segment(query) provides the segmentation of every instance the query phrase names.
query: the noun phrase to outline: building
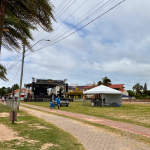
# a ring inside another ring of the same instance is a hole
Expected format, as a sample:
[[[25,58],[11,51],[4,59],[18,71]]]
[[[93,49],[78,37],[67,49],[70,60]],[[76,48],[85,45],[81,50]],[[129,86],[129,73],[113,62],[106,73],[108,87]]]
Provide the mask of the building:
[[[108,86],[108,87],[121,91],[123,94],[128,96],[128,93],[125,89],[124,84],[112,84]]]
[[[69,92],[74,91],[78,91],[78,90],[83,92],[87,90],[91,89],[97,86],[97,85],[88,84],[84,86],[68,86],[68,90]],[[127,96],[128,96],[128,93],[125,89],[124,84],[112,84],[107,87],[109,87],[116,90],[123,92],[121,93],[123,94]],[[87,95],[87,98],[91,98],[91,95]]]

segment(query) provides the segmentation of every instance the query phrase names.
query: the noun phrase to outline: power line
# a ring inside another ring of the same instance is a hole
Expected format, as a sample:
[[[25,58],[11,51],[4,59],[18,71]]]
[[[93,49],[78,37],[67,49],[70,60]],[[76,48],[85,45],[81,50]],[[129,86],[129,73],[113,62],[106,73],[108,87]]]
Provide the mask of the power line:
[[[54,14],[58,12],[56,11],[59,11],[60,8],[61,10],[61,8],[65,3],[67,0],[64,0],[56,9],[54,13]],[[43,29],[39,29],[41,30],[37,31],[36,35],[34,35],[36,38],[43,32],[45,31]],[[55,15],[54,16],[55,18]],[[53,24],[53,21],[52,22]]]
[[[59,40],[58,40],[55,42],[54,42],[51,44],[39,49],[35,50],[36,51],[41,50],[45,48],[55,44],[61,41],[75,33],[82,29],[93,22],[107,13],[119,5],[125,1],[126,0],[124,0],[122,1],[116,5],[105,12],[91,21],[85,25],[75,31],[64,37]],[[14,66],[19,63],[20,60],[14,65]],[[24,56],[26,56],[30,54],[32,53],[30,53],[26,55]],[[13,66],[10,68],[9,68],[10,70]],[[96,11],[97,11],[97,10],[96,9]]]
[[[11,69],[18,64],[21,60],[21,58],[19,61],[14,64],[14,65],[7,69],[7,71]]]
[[[62,16],[64,12],[66,12],[72,5],[76,0],[74,0],[72,4],[71,2],[71,5],[68,6],[67,9],[64,10],[63,13],[60,14],[56,19],[56,20],[61,16]],[[37,37],[44,32],[41,28],[42,31],[38,32],[40,33],[35,36]],[[62,10],[66,7],[68,3],[65,5],[66,6],[62,8]],[[54,14],[55,18],[59,13],[55,16]],[[72,0],[68,1],[70,2]]]
[[[55,30],[50,33],[49,34],[46,38],[46,39],[52,34],[53,34],[54,31],[58,29],[58,28],[62,26],[62,24],[68,20],[73,14],[85,4],[88,0],[86,0],[72,13],[70,13],[72,14],[68,16],[70,17],[68,17],[59,25],[54,29]],[[40,34],[41,34],[41,33],[40,32]],[[42,43],[42,42],[41,41],[41,43]]]
[[[76,24],[74,25],[69,29],[63,33],[61,35],[61,32],[57,38],[57,34],[53,39],[52,37],[51,41],[54,41],[58,39],[62,36],[69,32],[70,31],[72,31],[70,30],[76,27],[83,22],[87,20],[86,19],[91,17],[92,16],[96,14],[94,13],[98,12],[96,11],[102,8],[103,10],[107,5],[106,4],[108,3],[109,6],[110,3],[109,2],[112,0],[108,0],[108,1],[100,7],[95,11],[90,14],[90,15],[86,17],[82,20]],[[77,22],[79,20],[88,13],[90,12],[88,12],[85,14],[76,21],[74,22]],[[98,5],[104,1],[105,0],[102,0]],[[96,6],[94,8],[98,6],[96,4]],[[92,9],[90,11],[94,9],[92,7]],[[114,1],[115,0],[113,0],[113,1]],[[105,5],[106,5],[106,6],[105,6]]]
[[[18,73],[21,66],[21,63],[12,81],[7,84],[7,85],[12,83],[16,77]]]
[[[108,10],[106,11],[102,14],[91,21],[85,25],[73,32],[68,35],[53,43],[42,48],[35,50],[36,51],[41,50],[52,45],[57,43],[61,41],[75,33],[82,29],[93,22],[107,13],[119,5],[125,1],[126,0],[124,0],[122,1]],[[29,55],[28,53],[26,56]],[[30,54],[31,54],[31,53],[30,52]]]
[[[55,17],[57,17],[57,15],[61,13],[61,10],[62,12],[64,8],[68,6],[67,5],[71,2],[71,0],[59,11],[56,15],[55,13]],[[77,0],[75,0],[75,1],[76,1]]]
[[[11,60],[9,60],[9,62],[4,66],[7,67],[10,63],[11,62],[12,62],[14,58],[15,60],[17,56],[17,52],[16,55],[15,54]]]
[[[68,26],[69,30],[65,31],[63,32],[65,33],[60,33],[56,35],[56,36],[51,39],[51,42],[57,39],[58,38],[59,38],[63,35],[64,35],[68,32],[74,27],[75,27],[81,23],[86,20],[86,18],[90,17],[91,13],[89,16],[87,16],[82,20],[75,25],[70,28]],[[83,15],[81,16],[83,17],[81,17],[74,22],[75,23],[78,21],[90,12],[102,3],[104,0],[101,1],[95,6]],[[77,10],[75,10],[63,23],[60,23],[62,24],[58,26],[55,30],[59,28],[66,20],[68,20],[69,17],[73,15],[72,14],[74,14],[74,12],[75,12],[79,9],[78,8],[80,8],[87,0],[85,2],[78,7]],[[97,10],[101,8],[105,5],[108,6],[106,4],[112,0],[110,0],[107,2],[91,14],[95,15],[93,14],[96,13]],[[54,33],[52,32],[45,38],[47,38],[52,34]]]
[[[7,68],[7,69],[14,65],[15,63],[16,62],[17,62],[20,57],[20,55],[17,55],[13,61],[12,60],[10,64]]]
[[[36,38],[36,34],[37,34],[44,29],[40,29],[40,31],[37,30],[36,32],[35,30],[32,36],[34,37],[35,36]],[[56,0],[52,3],[54,4],[56,1]]]

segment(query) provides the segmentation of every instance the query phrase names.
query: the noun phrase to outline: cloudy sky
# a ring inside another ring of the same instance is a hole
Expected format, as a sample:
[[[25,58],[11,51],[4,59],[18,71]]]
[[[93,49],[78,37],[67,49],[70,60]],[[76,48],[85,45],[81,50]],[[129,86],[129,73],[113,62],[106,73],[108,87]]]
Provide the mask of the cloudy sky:
[[[150,1],[144,0],[140,1],[134,0],[127,0],[107,13],[103,14],[121,1],[121,0],[66,0],[53,0],[52,2],[55,7],[54,10],[54,14],[57,22],[53,22],[53,27],[54,31],[51,33],[47,33],[40,29],[33,32],[34,41],[31,41],[32,45],[38,42],[32,49],[37,50],[33,53],[27,51],[26,54],[24,66],[23,84],[32,82],[32,77],[39,79],[67,79],[68,84],[74,84],[83,85],[96,82],[106,76],[112,80],[112,84],[125,84],[126,89],[132,89],[133,85],[139,82],[142,86],[146,82],[150,90],[150,61],[149,57],[150,39],[150,14],[149,16]],[[20,82],[21,62],[21,55],[16,52],[10,52],[2,48],[1,62],[8,70],[8,74],[9,82],[0,81],[0,87],[4,86],[8,87]],[[86,25],[89,24],[81,30],[73,34],[73,32]],[[40,39],[48,39],[52,41],[43,41]]]

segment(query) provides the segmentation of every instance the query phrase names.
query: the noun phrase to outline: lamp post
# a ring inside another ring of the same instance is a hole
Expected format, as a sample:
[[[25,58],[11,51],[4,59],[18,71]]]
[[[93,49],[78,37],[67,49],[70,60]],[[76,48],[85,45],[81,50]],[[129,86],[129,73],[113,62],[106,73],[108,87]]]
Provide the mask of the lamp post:
[[[17,107],[17,111],[19,111],[20,98],[21,92],[22,83],[23,73],[24,62],[25,52],[29,50],[25,50],[25,46],[23,43],[23,48],[22,57],[22,61],[21,74],[20,81],[19,94]],[[38,43],[43,40],[44,41],[49,41],[51,40],[42,39],[40,40],[31,47],[35,46],[37,43]]]

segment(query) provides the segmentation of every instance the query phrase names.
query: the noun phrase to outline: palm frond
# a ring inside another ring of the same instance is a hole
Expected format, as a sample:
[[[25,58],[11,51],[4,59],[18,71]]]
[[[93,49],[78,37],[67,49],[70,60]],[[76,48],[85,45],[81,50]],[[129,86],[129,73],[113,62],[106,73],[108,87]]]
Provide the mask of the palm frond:
[[[5,81],[9,81],[6,76],[7,75],[6,68],[2,65],[0,63],[0,79],[4,80]]]

